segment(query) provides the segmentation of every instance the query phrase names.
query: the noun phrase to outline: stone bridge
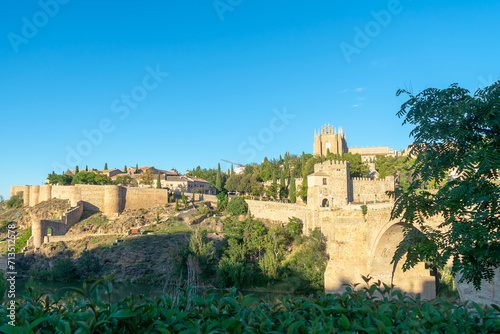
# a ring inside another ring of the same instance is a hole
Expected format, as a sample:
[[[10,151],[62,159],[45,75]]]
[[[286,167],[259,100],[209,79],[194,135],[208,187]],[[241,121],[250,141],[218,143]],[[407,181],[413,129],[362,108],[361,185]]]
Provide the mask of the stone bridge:
[[[367,286],[361,276],[371,276],[375,281],[379,280],[388,285],[392,284],[402,291],[412,294],[420,293],[423,299],[431,299],[436,297],[435,277],[431,276],[431,270],[427,269],[424,263],[420,263],[412,269],[405,272],[402,271],[403,257],[395,269],[391,262],[397,246],[403,239],[403,226],[399,221],[390,221],[390,214],[394,203],[367,204],[367,214],[363,215],[360,205],[349,204],[341,207],[313,209],[309,206],[247,200],[251,212],[256,218],[267,219],[287,224],[289,218],[296,217],[303,221],[305,231],[319,227],[326,240],[329,259],[325,273],[325,293],[342,292],[346,283],[358,283],[362,286]],[[483,304],[500,303],[500,271],[498,268],[493,282],[483,282],[481,291],[476,291],[471,284],[461,283],[455,277],[455,282],[462,301],[471,300]],[[435,227],[440,222],[436,219],[428,221],[429,226]],[[391,277],[394,269],[394,278]]]

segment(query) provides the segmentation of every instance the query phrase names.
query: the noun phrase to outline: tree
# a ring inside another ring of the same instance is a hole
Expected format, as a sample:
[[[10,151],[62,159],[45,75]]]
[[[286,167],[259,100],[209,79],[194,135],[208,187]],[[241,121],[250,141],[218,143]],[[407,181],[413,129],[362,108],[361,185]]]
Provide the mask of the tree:
[[[88,172],[88,165],[86,165],[86,172]]]
[[[285,170],[281,171],[280,182],[280,198],[286,197],[286,187],[285,174]]]
[[[134,173],[137,174],[139,174],[139,171],[138,164],[136,164],[136,168]]]
[[[185,206],[187,205],[187,201],[185,196],[184,189],[182,189],[181,193],[181,197],[182,201]]]
[[[476,288],[480,287],[482,279],[492,280],[494,273],[493,269],[500,266],[499,220],[500,204],[500,191],[498,182],[500,165],[500,81],[488,87],[476,91],[474,95],[455,84],[446,89],[426,89],[415,96],[404,90],[398,90],[397,95],[405,93],[410,97],[402,106],[397,115],[404,118],[403,124],[410,124],[415,126],[411,133],[414,139],[410,154],[417,157],[413,167],[413,180],[411,184],[396,201],[391,215],[391,219],[400,219],[405,225],[405,239],[400,244],[394,258],[395,262],[407,252],[404,269],[412,268],[419,261],[432,259],[438,267],[444,267],[450,258],[453,262],[452,274],[462,274],[465,281],[473,283]],[[450,180],[436,191],[425,190],[425,185],[432,180],[438,185],[443,183],[448,171],[455,171],[458,176]],[[438,229],[425,228],[425,221],[433,216],[443,220]],[[419,227],[424,237],[414,236],[413,227]]]
[[[153,177],[150,169],[148,169],[148,170],[140,175],[140,183],[146,185],[151,186],[153,183]]]
[[[125,164],[123,171],[123,173],[127,173],[127,167]]]
[[[219,193],[220,192],[222,191],[221,172],[220,164],[219,162],[216,178],[216,185],[215,187]]]
[[[160,173],[158,173],[157,178],[157,182],[156,187],[157,189],[161,189],[161,177]]]
[[[245,201],[243,197],[233,197],[229,202],[227,206],[227,211],[231,213],[233,215],[242,215],[247,213],[248,211],[248,205]]]
[[[76,165],[75,170],[75,175],[79,172],[79,168],[78,165]]]
[[[107,163],[105,163],[104,168],[104,170],[108,170],[108,166]]]
[[[131,182],[131,177],[127,175],[118,175],[115,180],[116,185],[121,184],[125,186],[129,185]]]
[[[292,169],[291,176],[291,177],[289,189],[289,196],[291,204],[296,202],[296,188],[295,181],[294,172]]]

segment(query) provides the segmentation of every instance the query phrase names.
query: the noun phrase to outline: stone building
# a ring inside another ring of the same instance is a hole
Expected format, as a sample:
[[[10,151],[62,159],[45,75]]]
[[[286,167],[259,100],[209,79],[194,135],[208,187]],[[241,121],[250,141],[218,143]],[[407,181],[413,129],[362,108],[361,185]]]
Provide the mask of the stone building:
[[[390,156],[397,157],[402,155],[402,152],[385,146],[371,147],[347,147],[347,143],[345,134],[343,131],[342,127],[337,128],[325,124],[319,131],[315,131],[313,149],[313,154],[317,156],[326,156],[328,151],[334,154],[342,154],[347,153],[360,154],[363,162],[366,162],[375,159],[376,155]]]
[[[328,151],[334,154],[343,154],[348,151],[346,137],[341,127],[340,126],[338,130],[328,124],[327,126],[326,124],[317,132],[315,128],[313,151],[314,155],[322,156],[326,156]]]
[[[198,177],[192,176],[167,176],[165,182],[162,181],[162,188],[165,183],[165,188],[167,188],[175,194],[179,194],[183,191],[186,193],[190,193],[193,191],[209,195],[216,195],[216,189],[210,187],[210,183],[207,181]]]
[[[374,203],[391,201],[392,199],[386,192],[395,190],[394,176],[389,176],[382,180],[373,180],[365,178],[351,178],[349,162],[339,161],[325,161],[314,165],[314,173],[308,176],[308,198],[307,205],[312,208],[329,207],[337,207],[353,203]]]

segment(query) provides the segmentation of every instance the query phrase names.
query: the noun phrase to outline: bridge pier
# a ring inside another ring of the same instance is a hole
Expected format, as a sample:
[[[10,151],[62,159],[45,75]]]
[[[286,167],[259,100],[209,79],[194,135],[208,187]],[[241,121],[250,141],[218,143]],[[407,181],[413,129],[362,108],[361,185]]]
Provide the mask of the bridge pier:
[[[330,258],[325,273],[325,293],[341,292],[345,290],[344,284],[348,283],[353,284],[359,283],[358,288],[367,286],[362,277],[372,276],[372,283],[379,280],[388,285],[394,284],[395,288],[413,295],[420,293],[423,299],[432,299],[436,297],[435,279],[431,274],[430,270],[425,268],[425,263],[418,264],[414,269],[403,272],[402,268],[405,258],[403,257],[395,267],[391,262],[397,246],[403,238],[403,226],[397,222],[390,221],[390,209],[382,208],[363,216],[360,210],[325,211],[320,213],[321,229],[327,240],[327,248]],[[394,279],[391,278],[394,270]]]

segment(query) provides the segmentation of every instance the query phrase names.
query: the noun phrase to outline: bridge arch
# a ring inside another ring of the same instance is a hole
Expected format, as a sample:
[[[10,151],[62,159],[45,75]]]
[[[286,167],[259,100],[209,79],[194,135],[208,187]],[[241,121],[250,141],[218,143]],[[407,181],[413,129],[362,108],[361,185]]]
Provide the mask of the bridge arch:
[[[391,263],[397,247],[404,237],[404,225],[399,222],[390,221],[383,226],[378,233],[374,241],[371,251],[369,252],[368,265],[370,275],[376,280],[380,280],[388,285],[393,284],[400,290],[413,294],[420,293],[423,299],[429,299],[435,298],[436,294],[435,279],[431,274],[430,270],[426,268],[424,263],[420,263],[410,270],[403,272],[402,266],[407,256],[403,256],[395,266]],[[413,233],[421,233],[417,228]],[[392,279],[393,271],[395,277]]]

